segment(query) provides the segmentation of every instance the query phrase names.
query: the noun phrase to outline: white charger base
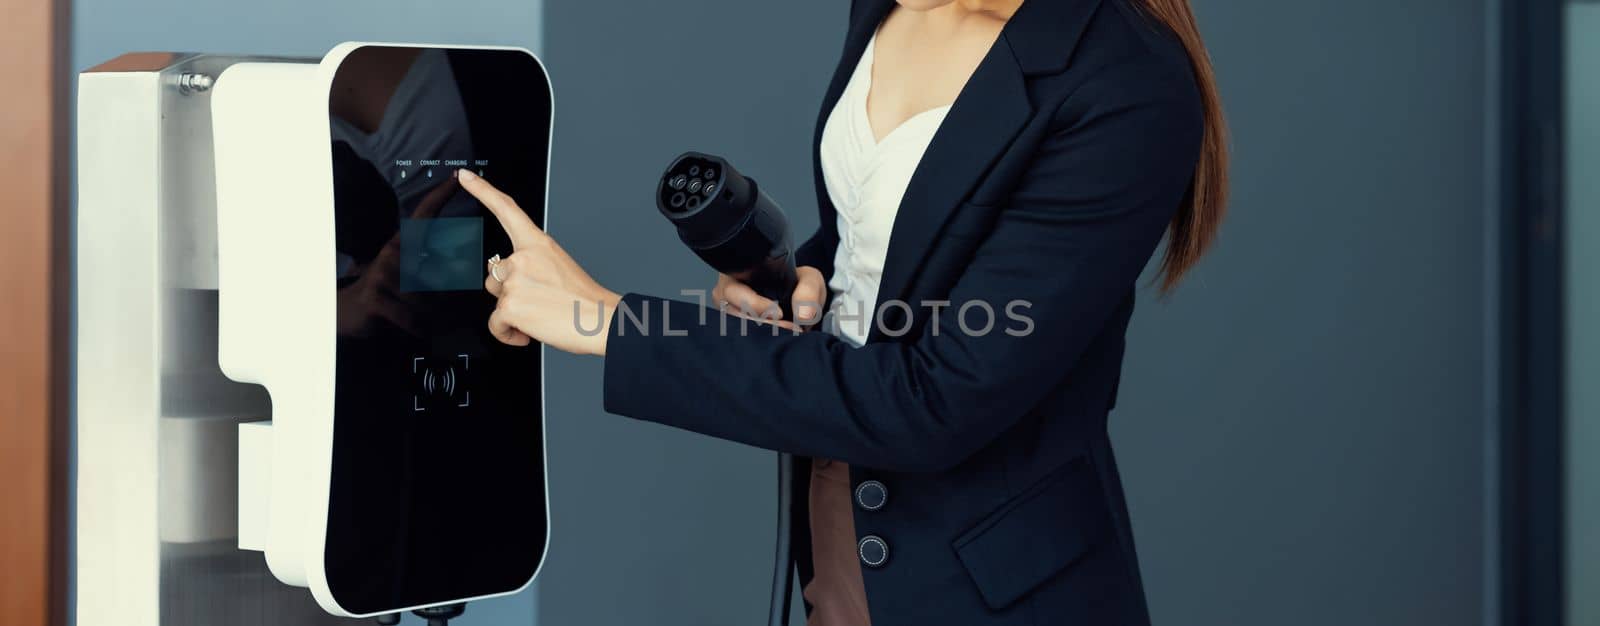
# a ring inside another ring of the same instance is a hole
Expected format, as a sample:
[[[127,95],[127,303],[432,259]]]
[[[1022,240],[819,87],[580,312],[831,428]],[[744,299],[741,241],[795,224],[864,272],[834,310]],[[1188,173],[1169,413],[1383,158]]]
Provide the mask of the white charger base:
[[[272,462],[272,421],[241,422],[237,427],[238,454],[237,505],[237,543],[239,550],[262,551],[267,550],[271,488]]]

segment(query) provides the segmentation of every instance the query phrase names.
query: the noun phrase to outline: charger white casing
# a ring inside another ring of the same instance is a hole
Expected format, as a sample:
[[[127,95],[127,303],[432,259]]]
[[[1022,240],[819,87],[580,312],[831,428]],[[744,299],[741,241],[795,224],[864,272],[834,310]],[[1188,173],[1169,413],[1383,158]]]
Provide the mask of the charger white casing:
[[[273,405],[267,536],[262,544],[269,568],[277,579],[291,585],[310,586],[309,555],[313,494],[318,459],[331,454],[331,445],[317,446],[319,423],[331,430],[334,395],[334,291],[329,284],[335,257],[333,186],[326,98],[331,75],[318,63],[240,63],[221,73],[212,93],[213,131],[218,196],[219,366],[230,379],[266,386]]]
[[[328,106],[334,76],[347,55],[365,46],[505,50],[536,56],[524,48],[350,42],[335,47],[319,62],[249,62],[231,65],[216,81],[212,101],[217,197],[219,308],[218,364],[229,379],[264,385],[272,399],[270,435],[257,423],[241,434],[241,463],[267,455],[269,468],[241,468],[241,489],[266,487],[266,523],[240,518],[240,548],[262,549],[272,574],[286,584],[308,587],[321,606],[334,615],[358,617],[424,608],[410,605],[361,615],[345,610],[331,592],[324,567],[334,434],[336,326],[334,179]],[[241,516],[259,515],[259,501],[241,492]],[[532,583],[532,576],[520,589],[435,603],[430,606],[512,594]],[[548,542],[548,497],[546,489],[546,546]],[[264,528],[264,537],[245,530]],[[269,452],[258,448],[270,441]]]

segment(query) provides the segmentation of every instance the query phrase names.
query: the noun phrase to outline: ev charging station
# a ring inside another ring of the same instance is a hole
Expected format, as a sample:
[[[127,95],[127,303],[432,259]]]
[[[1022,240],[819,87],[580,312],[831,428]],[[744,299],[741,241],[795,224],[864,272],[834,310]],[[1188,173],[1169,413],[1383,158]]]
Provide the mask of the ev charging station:
[[[537,58],[522,49],[350,43],[314,60],[147,52],[125,55],[80,74],[78,106],[78,205],[75,262],[77,459],[77,624],[316,624],[444,606],[519,592],[535,579],[550,541],[544,446],[543,350],[504,347],[486,332],[493,298],[482,290],[484,258],[511,248],[491,216],[454,182],[453,172],[467,167],[491,179],[543,226],[553,100],[547,75]]]

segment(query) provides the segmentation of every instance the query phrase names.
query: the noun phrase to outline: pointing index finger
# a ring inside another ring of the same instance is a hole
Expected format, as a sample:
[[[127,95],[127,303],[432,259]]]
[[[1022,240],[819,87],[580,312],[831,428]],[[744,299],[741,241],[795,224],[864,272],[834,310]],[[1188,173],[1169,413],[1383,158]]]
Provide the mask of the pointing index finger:
[[[457,170],[457,177],[463,188],[471,194],[491,212],[508,235],[515,251],[527,248],[539,238],[542,232],[529,216],[516,203],[511,197],[497,189],[485,180],[466,169]]]

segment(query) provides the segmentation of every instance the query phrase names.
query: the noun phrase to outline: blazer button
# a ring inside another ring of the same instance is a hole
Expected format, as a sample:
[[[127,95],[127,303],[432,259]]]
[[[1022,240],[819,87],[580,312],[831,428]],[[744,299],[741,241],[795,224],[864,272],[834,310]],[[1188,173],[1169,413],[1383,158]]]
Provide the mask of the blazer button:
[[[862,563],[868,567],[875,568],[883,567],[887,562],[889,554],[889,549],[885,540],[875,535],[868,535],[860,540],[858,544],[858,552]]]
[[[868,480],[859,484],[855,492],[855,499],[858,506],[865,511],[878,511],[887,503],[887,490],[884,484],[875,480]]]

